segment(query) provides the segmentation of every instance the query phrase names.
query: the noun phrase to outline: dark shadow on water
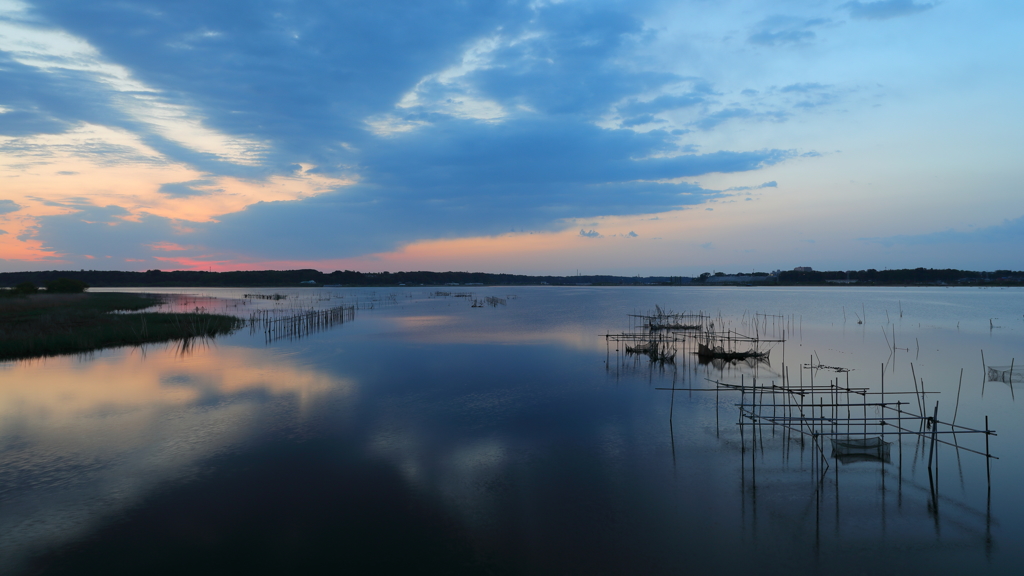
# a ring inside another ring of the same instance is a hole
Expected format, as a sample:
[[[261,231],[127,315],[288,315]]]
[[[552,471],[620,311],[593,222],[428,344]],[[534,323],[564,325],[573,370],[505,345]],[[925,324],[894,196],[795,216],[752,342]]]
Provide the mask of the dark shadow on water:
[[[318,574],[323,573],[386,574],[497,574],[509,572],[481,558],[471,545],[468,530],[438,506],[415,495],[393,468],[351,452],[339,453],[339,444],[308,440],[300,443],[278,442],[255,451],[218,458],[203,479],[157,492],[124,517],[113,519],[82,540],[32,560],[24,574]]]

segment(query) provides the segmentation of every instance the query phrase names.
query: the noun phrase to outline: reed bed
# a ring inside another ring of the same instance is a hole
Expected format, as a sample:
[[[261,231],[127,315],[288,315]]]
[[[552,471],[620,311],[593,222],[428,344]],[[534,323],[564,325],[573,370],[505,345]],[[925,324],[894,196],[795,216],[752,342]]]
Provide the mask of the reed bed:
[[[166,313],[142,312],[123,314],[118,312],[143,310],[161,303],[161,299],[152,295],[117,293],[84,293],[63,295],[40,294],[22,298],[6,299],[0,306],[0,361],[71,354],[80,354],[104,348],[215,336],[230,333],[244,325],[244,320],[232,316],[194,312],[188,313]]]

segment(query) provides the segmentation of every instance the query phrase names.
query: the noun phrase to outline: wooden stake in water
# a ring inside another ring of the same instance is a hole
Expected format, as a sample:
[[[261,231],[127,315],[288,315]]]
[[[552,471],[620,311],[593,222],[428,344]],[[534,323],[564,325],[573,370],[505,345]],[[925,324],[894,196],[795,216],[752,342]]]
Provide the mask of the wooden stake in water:
[[[1014,394],[1013,383],[1013,375],[1014,363],[1015,359],[1011,359],[1011,366],[1009,376],[1009,383],[1011,390],[1011,397],[1015,400]]]
[[[961,369],[960,378],[958,386],[958,391],[955,408],[953,420],[954,426],[958,409],[958,405],[962,383],[963,369]]]
[[[987,379],[987,368],[984,356],[983,349],[981,351],[981,355],[983,363],[983,380],[982,393],[982,397],[984,396],[985,386]]]
[[[914,384],[915,390],[915,396],[918,401],[919,413],[923,417],[924,411],[922,404],[921,406],[921,401],[920,397],[918,393],[917,381],[913,363],[911,363],[912,372],[912,376]]]
[[[987,479],[989,490],[991,485],[990,464],[989,435],[990,435],[988,421],[988,417],[986,414],[985,419],[985,427],[986,457]]]
[[[926,400],[925,385],[923,377],[922,377],[920,383],[921,381],[921,402],[922,406],[926,406]],[[923,411],[922,414],[923,416]]]
[[[932,426],[932,435],[930,448],[929,453],[928,466],[929,470],[931,469],[932,461],[933,456],[935,448],[935,443],[937,427],[937,418],[938,402],[937,400],[935,407],[931,424]]]
[[[880,428],[883,442],[884,442],[885,432],[885,422],[884,422],[886,406],[885,402],[884,377],[884,362],[881,366],[881,408],[882,420]],[[849,388],[849,383],[847,380],[847,388]]]

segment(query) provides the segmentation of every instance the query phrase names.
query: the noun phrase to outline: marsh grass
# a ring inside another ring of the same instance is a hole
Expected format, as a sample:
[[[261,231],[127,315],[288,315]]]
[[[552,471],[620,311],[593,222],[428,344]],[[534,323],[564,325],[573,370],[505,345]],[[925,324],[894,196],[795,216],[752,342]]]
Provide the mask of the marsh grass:
[[[161,302],[157,297],[143,294],[113,293],[82,293],[78,294],[38,294],[0,299],[0,361],[67,354],[79,354],[103,348],[197,338],[206,338],[229,333],[243,326],[245,321],[232,316],[198,313],[166,313],[140,312],[129,314],[116,313],[143,310]]]

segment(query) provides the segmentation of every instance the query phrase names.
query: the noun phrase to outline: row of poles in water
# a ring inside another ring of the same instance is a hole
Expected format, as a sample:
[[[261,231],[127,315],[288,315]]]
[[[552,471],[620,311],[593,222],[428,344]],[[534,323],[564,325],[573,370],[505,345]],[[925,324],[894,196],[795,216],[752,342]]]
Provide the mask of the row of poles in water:
[[[280,311],[274,310],[259,310],[251,313],[248,322],[251,334],[255,334],[262,330],[268,343],[285,338],[297,338],[321,331],[354,319],[356,305],[344,305],[325,309],[304,311],[284,316],[280,316]]]

